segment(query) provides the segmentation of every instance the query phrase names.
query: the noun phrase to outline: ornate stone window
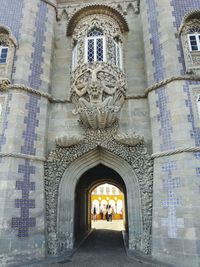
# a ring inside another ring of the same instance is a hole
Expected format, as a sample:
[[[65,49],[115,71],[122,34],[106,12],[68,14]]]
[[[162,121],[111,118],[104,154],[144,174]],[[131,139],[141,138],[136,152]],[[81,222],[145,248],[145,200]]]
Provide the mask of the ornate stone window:
[[[105,38],[103,35],[103,34],[102,30],[95,28],[94,28],[90,30],[87,35],[85,45],[85,61],[88,62],[102,61],[106,61],[105,44]]]
[[[103,5],[97,6],[94,5],[84,9],[72,17],[68,25],[69,33],[72,37],[73,42],[72,57],[71,93],[70,96],[71,100],[75,106],[73,113],[79,117],[78,120],[85,128],[100,129],[104,129],[109,127],[118,121],[118,116],[124,101],[126,89],[125,78],[125,74],[122,68],[123,33],[128,30],[126,23],[119,12],[109,7]]]
[[[0,80],[6,80],[10,81],[12,72],[12,70],[14,55],[16,44],[16,40],[12,35],[9,29],[6,27],[0,25]]]
[[[186,16],[184,19],[180,29],[180,34],[183,47],[184,57],[185,58],[186,70],[187,73],[191,73],[200,74],[200,12],[195,11]]]

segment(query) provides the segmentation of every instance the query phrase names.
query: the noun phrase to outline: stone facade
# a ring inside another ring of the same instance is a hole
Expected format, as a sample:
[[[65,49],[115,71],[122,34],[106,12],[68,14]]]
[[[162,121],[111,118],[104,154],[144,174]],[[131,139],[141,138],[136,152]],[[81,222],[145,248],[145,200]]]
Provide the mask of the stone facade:
[[[200,109],[199,105],[200,85],[200,50],[192,51],[189,35],[200,36],[200,0],[125,0],[106,1],[42,0],[0,0],[0,53],[5,46],[8,51],[6,62],[0,64],[0,238],[0,265],[5,266],[13,263],[22,256],[24,260],[60,255],[75,245],[77,233],[86,234],[90,229],[87,200],[93,186],[102,182],[111,182],[123,191],[126,201],[128,243],[129,249],[152,255],[156,259],[179,267],[200,266],[200,230],[199,226],[200,214]],[[77,215],[74,207],[79,200],[85,204],[80,225],[75,225],[74,219]],[[75,192],[80,192],[80,199],[75,198]],[[85,174],[89,176],[88,182],[84,181]],[[89,173],[95,173],[96,178]],[[110,178],[104,173],[110,173]],[[82,194],[80,188],[85,188]]]

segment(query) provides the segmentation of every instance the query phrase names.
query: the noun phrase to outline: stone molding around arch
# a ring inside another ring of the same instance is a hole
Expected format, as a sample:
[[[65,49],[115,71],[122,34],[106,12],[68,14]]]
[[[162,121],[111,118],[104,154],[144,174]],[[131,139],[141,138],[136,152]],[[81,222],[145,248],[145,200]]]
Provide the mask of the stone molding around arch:
[[[118,24],[120,28],[122,33],[129,31],[128,24],[123,14],[116,9],[112,7],[106,5],[100,4],[90,4],[83,7],[82,7],[73,14],[69,20],[67,26],[67,36],[72,36],[73,33],[76,26],[81,19],[87,16],[92,15],[99,14],[103,14],[109,16],[115,20]]]
[[[83,137],[78,140],[81,142],[69,142],[70,146],[61,147],[57,145],[56,149],[50,153],[48,158],[44,165],[45,173],[45,189],[46,207],[47,251],[48,255],[59,255],[68,249],[72,249],[74,240],[73,234],[74,196],[76,184],[81,175],[91,168],[101,163],[119,173],[124,181],[127,190],[129,227],[129,249],[134,250],[139,250],[144,253],[151,254],[152,209],[153,193],[153,163],[151,158],[146,149],[143,139],[139,139],[136,135],[137,142],[130,142],[128,146],[126,140],[134,139],[133,135],[118,135],[115,127],[104,130],[86,130]],[[66,202],[68,204],[66,210]]]

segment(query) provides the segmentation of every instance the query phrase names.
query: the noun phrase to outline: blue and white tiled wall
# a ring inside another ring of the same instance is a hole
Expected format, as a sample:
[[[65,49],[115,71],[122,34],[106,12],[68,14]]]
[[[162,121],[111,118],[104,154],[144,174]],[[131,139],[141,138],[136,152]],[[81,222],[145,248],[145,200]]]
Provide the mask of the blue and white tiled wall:
[[[195,229],[198,226],[195,220],[195,213],[199,214],[200,194],[200,185],[199,178],[200,174],[199,161],[199,153],[178,153],[180,154],[162,157],[154,160],[154,192],[160,193],[154,193],[153,252],[154,256],[160,253],[160,259],[164,259],[164,254],[169,260],[169,255],[180,254],[187,254],[189,259],[192,254],[196,255],[193,257],[195,262],[197,256],[197,242],[198,235]],[[143,21],[145,44],[145,51],[147,70],[147,77],[149,86],[173,76],[185,75],[185,68],[181,45],[177,34],[181,21],[186,13],[195,9],[200,9],[200,1],[184,0],[165,1],[166,8],[163,8],[163,1],[155,0],[146,0],[142,2],[146,4],[146,14],[143,9]],[[195,111],[195,106],[193,94],[193,87],[200,88],[200,83],[192,81],[175,81],[159,88],[148,95],[150,110],[153,148],[154,153],[177,149],[183,147],[196,147],[200,145],[200,132],[199,127],[200,123],[194,115]],[[190,235],[187,233],[194,233]],[[147,16],[148,20],[144,17]]]
[[[148,76],[148,81],[149,85],[156,83],[165,79],[166,77],[166,60],[165,55],[163,52],[163,44],[161,41],[162,35],[164,34],[161,30],[161,23],[159,20],[158,5],[156,0],[146,0],[148,22],[147,26],[148,30],[143,34],[149,35],[149,40],[150,52],[146,43],[146,56],[150,55],[151,60],[147,67],[150,69],[147,70]],[[156,144],[153,139],[153,151],[155,152],[169,150],[174,149],[176,145],[173,139],[173,135],[172,116],[170,108],[169,98],[168,91],[164,85],[163,87],[156,91],[152,93],[155,96],[151,98],[153,102],[152,104],[150,100],[150,106],[152,122],[152,131],[156,130],[154,133],[157,138],[155,138]],[[152,108],[154,111],[151,110],[151,106],[153,106]]]
[[[177,34],[181,21],[180,17],[183,18],[186,13],[194,9],[200,8],[200,4],[199,1],[191,1],[184,4],[183,1],[172,1],[167,4],[170,5],[163,10],[163,2],[155,0],[146,0],[148,22],[146,28],[144,30],[144,36],[146,42],[147,72],[149,85],[156,83],[172,76],[179,76],[184,74],[184,60],[182,56],[180,44]],[[155,152],[170,150],[183,146],[195,146],[197,142],[193,143],[194,138],[190,135],[189,130],[191,123],[193,109],[187,109],[185,103],[192,98],[191,91],[190,89],[187,96],[185,93],[185,88],[188,82],[174,82],[164,86],[163,86],[150,94],[149,98],[151,117],[152,128],[153,150]],[[193,121],[193,130],[196,136],[199,131]],[[183,88],[181,92],[179,88]],[[186,118],[190,117],[190,121]],[[147,41],[149,44],[148,48]]]
[[[198,227],[200,198],[199,197],[199,169],[196,169],[196,165],[199,160],[193,153],[183,153],[180,158],[180,154],[172,156],[155,159],[154,169],[154,173],[156,181],[154,184],[154,192],[157,192],[154,198],[153,236],[153,255],[161,260],[169,259],[167,261],[175,264],[180,267],[177,263],[181,254],[181,258],[182,266],[189,266],[188,263],[196,265],[194,263],[197,256],[197,243],[198,237],[196,231]]]
[[[0,198],[0,220],[2,227],[0,233],[1,240],[4,240],[5,247],[0,248],[1,252],[13,252],[15,248],[26,251],[34,248],[38,255],[44,255],[44,215],[43,165],[43,161],[39,161],[9,157],[0,157],[0,188],[5,188]],[[0,23],[10,28],[13,34],[17,38],[18,44],[16,52],[13,70],[13,82],[32,87],[35,89],[47,92],[49,90],[53,33],[53,27],[55,16],[55,11],[53,7],[41,0],[29,0],[25,1],[21,0],[0,0]],[[24,154],[30,156],[35,156],[41,158],[45,156],[45,141],[46,127],[47,99],[36,95],[27,93],[23,91],[11,91],[7,93],[0,93],[0,97],[4,95],[5,99],[3,106],[2,119],[0,127],[0,152],[5,153]],[[28,241],[23,237],[29,237]],[[10,199],[6,203],[5,199]]]

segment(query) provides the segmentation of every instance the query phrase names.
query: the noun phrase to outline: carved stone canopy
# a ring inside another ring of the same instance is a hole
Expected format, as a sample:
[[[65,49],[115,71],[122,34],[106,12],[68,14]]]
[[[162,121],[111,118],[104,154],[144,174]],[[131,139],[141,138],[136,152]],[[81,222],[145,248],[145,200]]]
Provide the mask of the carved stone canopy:
[[[77,11],[75,13],[71,18],[68,23],[67,28],[67,36],[72,36],[73,33],[75,28],[76,28],[77,23],[83,18],[90,15],[101,14],[103,14],[109,16],[115,20],[118,24],[120,28],[122,33],[128,31],[128,23],[127,23],[125,18],[120,12],[113,8],[112,7],[101,4],[90,4],[86,6],[81,8]]]

